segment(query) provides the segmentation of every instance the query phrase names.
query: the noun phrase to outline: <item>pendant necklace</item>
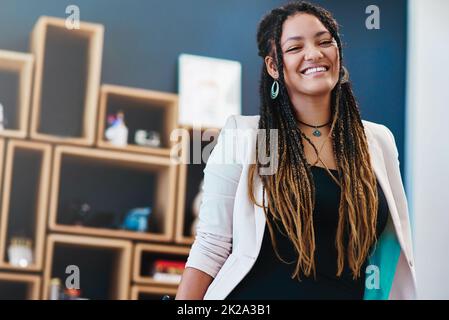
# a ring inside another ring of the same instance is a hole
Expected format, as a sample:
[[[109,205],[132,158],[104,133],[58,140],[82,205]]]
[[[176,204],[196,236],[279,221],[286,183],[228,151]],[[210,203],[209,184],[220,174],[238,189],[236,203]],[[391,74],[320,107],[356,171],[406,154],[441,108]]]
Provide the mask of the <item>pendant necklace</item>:
[[[330,121],[327,123],[322,125],[316,126],[305,123],[299,120],[297,121],[300,122],[302,124],[315,129],[313,132],[313,135],[316,137],[320,137],[322,134],[320,130],[317,129],[327,126],[332,122]]]

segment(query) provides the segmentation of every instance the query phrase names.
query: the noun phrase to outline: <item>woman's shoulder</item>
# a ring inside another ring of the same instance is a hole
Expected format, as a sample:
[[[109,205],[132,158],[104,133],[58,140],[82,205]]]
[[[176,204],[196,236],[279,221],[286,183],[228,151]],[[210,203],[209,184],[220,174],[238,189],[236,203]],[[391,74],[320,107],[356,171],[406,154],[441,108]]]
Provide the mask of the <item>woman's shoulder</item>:
[[[391,130],[386,126],[382,124],[373,122],[372,121],[362,120],[367,138],[367,139],[371,140],[375,140],[382,148],[394,148],[397,153],[397,149],[394,136]]]
[[[246,116],[242,115],[233,115],[229,116],[224,127],[224,128],[243,129],[257,129],[260,117],[259,115]]]
[[[369,131],[369,132],[377,137],[381,136],[382,137],[386,136],[384,135],[390,136],[394,138],[392,133],[390,129],[386,126],[382,124],[366,120],[362,120],[363,126],[364,124],[365,131]]]

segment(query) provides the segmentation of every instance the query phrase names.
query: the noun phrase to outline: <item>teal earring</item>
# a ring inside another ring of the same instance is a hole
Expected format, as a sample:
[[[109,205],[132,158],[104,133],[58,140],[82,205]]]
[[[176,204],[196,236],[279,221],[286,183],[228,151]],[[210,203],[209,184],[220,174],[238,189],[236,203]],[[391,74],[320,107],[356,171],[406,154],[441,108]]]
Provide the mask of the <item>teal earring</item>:
[[[272,85],[271,90],[271,99],[276,99],[279,93],[279,84],[277,80],[275,79]]]

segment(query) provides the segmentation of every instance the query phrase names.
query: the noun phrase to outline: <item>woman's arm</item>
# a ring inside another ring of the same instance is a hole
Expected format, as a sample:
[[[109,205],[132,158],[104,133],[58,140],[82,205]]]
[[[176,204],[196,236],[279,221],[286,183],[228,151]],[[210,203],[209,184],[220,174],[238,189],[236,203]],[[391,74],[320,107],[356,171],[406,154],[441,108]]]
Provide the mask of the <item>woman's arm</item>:
[[[203,195],[199,213],[199,220],[195,240],[191,248],[184,273],[178,290],[177,299],[203,299],[209,286],[218,273],[230,254],[232,247],[232,232],[234,201],[242,170],[242,164],[237,160],[236,149],[238,143],[236,139],[236,120],[232,115],[227,120],[218,138],[217,143],[208,160],[204,173]]]
[[[179,286],[177,291],[176,300],[202,300],[210,284],[214,280],[211,276],[204,272],[194,268],[187,267],[183,273],[182,280]]]

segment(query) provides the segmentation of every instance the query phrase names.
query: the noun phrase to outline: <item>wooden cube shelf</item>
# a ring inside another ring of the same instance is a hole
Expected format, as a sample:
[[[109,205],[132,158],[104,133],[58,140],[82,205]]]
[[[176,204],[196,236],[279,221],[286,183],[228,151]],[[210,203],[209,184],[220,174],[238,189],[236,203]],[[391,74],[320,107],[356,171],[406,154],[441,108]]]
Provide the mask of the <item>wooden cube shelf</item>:
[[[156,286],[151,286],[133,285],[131,289],[131,300],[161,300],[165,295],[169,295],[172,300],[177,294],[177,288],[160,287]]]
[[[33,64],[34,59],[32,54],[9,51],[0,50],[0,103],[3,107],[3,110],[0,110],[0,135],[10,137],[23,138],[27,137],[31,93]]]
[[[7,145],[2,195],[0,234],[0,268],[7,269],[38,271],[42,269],[43,250],[45,238],[45,225],[47,217],[47,210],[51,161],[51,146],[43,143],[26,141],[10,140]],[[14,237],[24,237],[32,241],[33,262],[26,266],[11,265],[9,261],[8,246]]]
[[[177,287],[179,283],[168,282],[155,279],[152,275],[152,266],[155,261],[160,259],[172,261],[179,261],[186,262],[190,251],[190,247],[167,245],[145,244],[136,244],[134,251],[134,256],[133,279],[136,283],[153,285],[162,287],[166,286],[173,287]]]
[[[95,140],[95,124],[97,115],[98,95],[100,82],[104,27],[99,24],[80,22],[80,29],[68,30],[65,25],[65,19],[50,17],[39,17],[31,36],[31,49],[35,56],[34,88],[32,102],[32,112],[30,134],[31,138],[44,141],[66,143],[81,145],[92,145]]]
[[[0,300],[36,300],[40,298],[40,293],[41,279],[39,276],[35,275],[8,273],[0,272]]]
[[[97,146],[104,148],[108,148],[166,156],[170,155],[170,149],[174,143],[170,141],[170,134],[177,127],[178,105],[178,96],[174,94],[126,87],[113,85],[102,85],[101,89],[97,139]],[[128,129],[128,144],[125,146],[117,146],[108,141],[105,136],[105,131],[107,127],[107,119],[109,115],[114,115],[121,110],[124,114],[125,123]],[[135,135],[138,130],[154,131],[159,133],[161,145],[157,147],[144,146],[136,144],[134,139]]]
[[[5,139],[4,139],[0,137],[0,182],[3,181],[3,176],[5,152],[5,146],[6,142]],[[2,187],[2,183],[0,183],[0,192],[4,193],[3,192]],[[0,208],[0,228],[1,226],[1,210]]]
[[[119,300],[128,299],[131,269],[130,269],[132,254],[132,245],[130,241],[112,239],[65,235],[53,234],[48,236],[46,255],[46,263],[44,273],[44,279],[43,298],[49,299],[49,286],[52,278],[59,278],[64,286],[66,280],[69,275],[65,272],[68,265],[76,265],[79,269],[81,297],[89,299],[108,299]]]
[[[195,198],[200,191],[200,185],[204,175],[204,171],[208,157],[205,159],[198,155],[199,152],[203,153],[204,148],[209,148],[214,147],[220,131],[221,130],[213,128],[207,129],[199,129],[184,127],[189,130],[189,137],[185,143],[185,147],[188,151],[187,155],[182,155],[188,159],[186,163],[180,164],[178,168],[177,193],[177,197],[175,241],[180,244],[192,244],[194,240],[195,236],[191,231],[195,216],[192,208]]]
[[[53,166],[53,175],[50,208],[49,228],[54,231],[81,234],[139,240],[168,242],[173,240],[174,209],[175,201],[175,166],[169,158],[104,150],[65,146],[58,146],[55,150]],[[128,209],[150,207],[152,211],[148,220],[148,232],[142,232],[122,230],[121,226]],[[82,220],[75,211],[69,208],[77,207],[77,203],[87,203],[92,211],[87,220]]]

